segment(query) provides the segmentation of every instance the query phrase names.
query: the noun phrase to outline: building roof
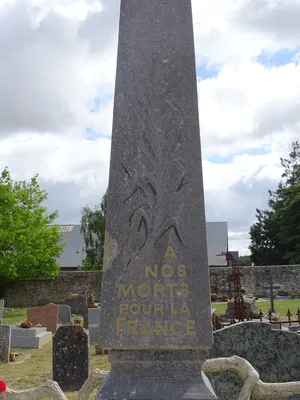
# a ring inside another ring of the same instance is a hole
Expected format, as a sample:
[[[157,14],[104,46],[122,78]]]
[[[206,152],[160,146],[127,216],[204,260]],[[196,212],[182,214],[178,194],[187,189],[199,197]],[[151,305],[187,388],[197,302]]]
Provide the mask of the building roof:
[[[82,262],[85,257],[85,244],[83,238],[80,231],[82,226],[80,224],[76,225],[60,225],[60,230],[62,238],[62,242],[67,243],[62,254],[58,260],[59,265],[63,268],[75,268],[82,265]]]
[[[74,225],[60,225],[60,230],[63,242],[65,242],[64,252],[58,260],[58,262],[62,268],[75,268],[81,265],[83,260],[85,257],[85,245],[83,237],[80,231],[82,226],[79,223]],[[218,257],[215,255],[228,250],[228,229],[227,222],[206,222],[208,257],[209,266],[227,266],[226,257]]]

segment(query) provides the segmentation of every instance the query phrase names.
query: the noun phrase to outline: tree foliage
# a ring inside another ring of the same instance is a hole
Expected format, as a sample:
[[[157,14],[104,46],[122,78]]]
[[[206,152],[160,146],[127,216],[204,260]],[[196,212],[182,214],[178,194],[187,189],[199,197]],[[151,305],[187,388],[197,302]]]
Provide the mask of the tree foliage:
[[[48,213],[43,204],[48,195],[46,191],[40,189],[38,182],[38,176],[33,177],[29,183],[24,181],[16,182],[13,181],[7,168],[5,168],[0,175],[0,280],[3,287],[3,282],[26,279],[43,278],[55,278],[59,272],[59,265],[56,260],[61,254],[64,246],[60,243],[61,237],[58,226],[52,224],[58,216],[58,212]]]
[[[239,256],[239,257],[238,261],[241,266],[251,266],[251,257],[249,255],[245,255],[243,256]]]
[[[85,270],[102,270],[103,266],[104,245],[105,231],[106,218],[107,198],[107,190],[104,194],[100,205],[95,206],[93,209],[87,206],[83,207],[81,211],[82,216],[81,219],[81,232],[83,236],[85,244],[85,248],[86,256],[83,262],[82,269]]]
[[[251,257],[252,261],[257,265],[300,264],[300,142],[293,142],[291,151],[288,158],[280,158],[281,164],[284,170],[277,188],[275,191],[269,191],[268,210],[256,210],[256,214],[257,222],[252,225],[250,229],[251,245],[250,243]]]

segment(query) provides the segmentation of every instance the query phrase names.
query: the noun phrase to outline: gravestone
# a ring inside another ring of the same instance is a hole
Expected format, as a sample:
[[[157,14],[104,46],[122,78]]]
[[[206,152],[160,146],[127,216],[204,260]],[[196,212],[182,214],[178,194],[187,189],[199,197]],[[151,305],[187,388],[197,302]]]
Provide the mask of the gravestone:
[[[87,306],[87,297],[84,295],[78,295],[73,297],[65,299],[65,304],[71,307],[71,313],[74,314],[84,316],[85,312],[86,314]]]
[[[89,351],[88,338],[82,327],[79,325],[74,326],[60,326],[53,337],[53,380],[57,382],[63,391],[76,391],[80,389],[88,377],[89,369]]]
[[[11,343],[11,326],[9,325],[0,325],[0,363],[7,363],[9,362],[9,358]]]
[[[253,314],[257,312],[256,305],[256,300],[255,298],[251,298],[244,296],[243,295],[244,304],[246,315],[247,316],[251,316],[251,314]],[[234,302],[234,298],[232,298],[227,304],[226,317],[228,318],[232,318],[234,310],[234,306],[235,306]]]
[[[47,331],[47,328],[43,327],[22,328],[18,326],[11,326],[11,347],[16,348],[41,348],[45,344],[52,340],[52,333]]]
[[[4,305],[4,300],[0,300],[0,324],[4,323],[3,322]]]
[[[90,343],[97,343],[99,342],[100,322],[100,308],[89,308],[88,311],[88,327],[89,333]]]
[[[58,320],[59,320],[61,324],[65,325],[66,324],[70,324],[72,323],[71,312],[71,307],[67,305],[60,305],[58,311]]]
[[[101,297],[100,346],[109,350],[109,360],[113,368],[99,388],[96,399],[189,399],[215,399],[202,380],[201,367],[212,344],[212,329],[203,186],[198,111],[197,90],[191,4],[191,0],[121,0],[120,24],[113,127],[104,260]]]
[[[65,299],[65,304],[71,307],[71,313],[74,314],[82,316],[84,320],[84,327],[87,328],[88,326],[88,308],[87,297],[85,294],[81,294],[71,298]]]
[[[53,333],[55,332],[57,328],[58,316],[58,307],[57,305],[53,303],[49,303],[49,304],[40,307],[28,308],[27,311],[27,320],[33,324],[33,326],[40,325],[47,328],[47,331],[49,331]]]
[[[248,322],[238,323],[214,332],[214,343],[209,354],[209,358],[230,357],[234,355],[244,358],[258,371],[261,381],[270,383],[289,382],[299,381],[300,371],[300,337],[295,333],[281,330],[273,329],[273,325],[261,322],[252,321]],[[243,384],[241,377],[236,373],[232,371],[225,371],[207,375],[217,395],[224,400],[238,400]],[[288,397],[289,400],[300,400],[300,394],[295,394]],[[281,400],[285,399],[285,397],[280,397]]]

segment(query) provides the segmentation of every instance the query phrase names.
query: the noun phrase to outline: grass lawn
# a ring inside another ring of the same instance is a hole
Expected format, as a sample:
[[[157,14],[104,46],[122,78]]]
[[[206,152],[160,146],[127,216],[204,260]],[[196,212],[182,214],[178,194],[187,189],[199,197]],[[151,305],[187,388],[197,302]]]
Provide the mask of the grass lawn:
[[[12,351],[20,353],[19,361],[7,364],[1,364],[0,371],[0,379],[5,381],[10,388],[15,389],[24,389],[40,385],[48,379],[52,379],[52,346],[51,342],[39,349],[12,349]],[[275,310],[280,313],[281,317],[284,318],[289,308],[295,319],[298,307],[300,307],[300,298],[293,300],[275,300]],[[106,356],[97,356],[95,353],[95,346],[90,345],[90,371],[98,368],[104,370],[110,370],[110,365]],[[26,309],[14,309],[14,313],[4,313],[4,324],[16,324],[26,319]],[[270,307],[270,302],[268,299],[256,302],[258,311],[261,309],[263,313],[267,313]],[[212,308],[214,308],[218,314],[224,314],[226,309],[227,303],[212,303]],[[77,399],[77,393],[66,393],[68,399],[73,400]],[[94,399],[95,391],[91,397]]]
[[[10,313],[6,312],[4,313],[3,318],[3,324],[11,325],[15,325],[26,320],[27,317],[26,312],[26,308],[15,308],[13,312]]]
[[[14,389],[26,389],[31,387],[38,386],[47,380],[52,378],[52,343],[50,342],[39,349],[11,349],[12,352],[20,353],[20,356],[16,358],[20,361],[0,365],[0,380],[4,380],[9,388]],[[95,354],[95,345],[90,345],[90,371],[91,371],[97,368],[103,370],[110,370],[110,365],[107,356],[100,356]],[[4,324],[14,325],[26,320],[26,309],[14,309],[13,313],[4,313]],[[73,400],[77,399],[77,392],[66,393],[68,399]],[[91,397],[94,399],[95,391]]]
[[[288,300],[275,300],[274,303],[274,307],[276,312],[281,314],[280,315],[281,317],[285,317],[287,313],[287,312],[289,308],[294,318],[298,317],[296,315],[298,307],[300,308],[300,299],[290,299]],[[270,301],[269,299],[265,299],[261,301],[256,301],[256,303],[257,311],[262,310],[262,312],[266,314],[269,311],[270,307]],[[215,309],[217,314],[224,314],[227,306],[227,303],[216,303],[212,302],[212,308]]]
[[[0,379],[5,381],[8,387],[12,389],[26,389],[32,387],[38,386],[47,380],[52,378],[52,344],[50,341],[40,349],[14,349],[11,351],[20,353],[20,361],[7,364],[1,364],[0,373]],[[110,370],[110,365],[106,356],[100,356],[95,354],[95,346],[91,345],[90,348],[90,371],[91,371],[97,368],[103,370]],[[73,400],[77,399],[78,393],[76,392],[66,393],[68,399]],[[96,391],[96,389],[91,397],[94,398]]]

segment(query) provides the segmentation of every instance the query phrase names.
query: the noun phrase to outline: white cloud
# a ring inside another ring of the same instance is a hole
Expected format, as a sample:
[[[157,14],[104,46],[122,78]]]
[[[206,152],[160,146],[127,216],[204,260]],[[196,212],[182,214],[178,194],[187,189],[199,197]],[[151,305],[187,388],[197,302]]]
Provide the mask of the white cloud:
[[[84,139],[86,129],[91,128],[100,135],[108,136],[111,130],[119,4],[120,0],[21,0],[2,0],[0,12],[0,169],[7,165],[16,179],[29,178],[39,172],[42,186],[49,191],[48,207],[60,210],[61,222],[79,222],[81,207],[88,203],[92,205],[99,202],[107,183],[110,151],[110,140],[101,137],[92,142]],[[279,67],[267,67],[256,61],[262,52],[275,52],[286,48],[299,52],[300,28],[297,18],[300,0],[279,1],[267,0],[193,0],[195,42],[198,62],[217,68],[217,76],[199,81],[200,117],[204,162],[207,220],[228,220],[230,231],[231,248],[247,252],[249,227],[254,219],[256,207],[266,207],[267,189],[276,187],[280,174],[279,157],[289,151],[291,141],[299,137],[300,129],[300,67],[297,59]],[[100,101],[100,112],[89,113],[88,104],[96,98]],[[213,162],[216,156],[230,157],[226,165]],[[253,156],[253,148],[262,154]]]
[[[226,155],[232,152],[267,146],[277,140],[282,141],[283,131],[291,130],[285,136],[290,144],[291,136],[299,135],[299,125],[300,119],[298,111],[300,104],[300,66],[295,63],[291,63],[278,67],[267,67],[255,62],[249,62],[248,64],[223,66],[215,78],[207,79],[199,83],[200,111],[200,119],[202,127],[202,139],[206,154],[217,152],[222,155]]]

